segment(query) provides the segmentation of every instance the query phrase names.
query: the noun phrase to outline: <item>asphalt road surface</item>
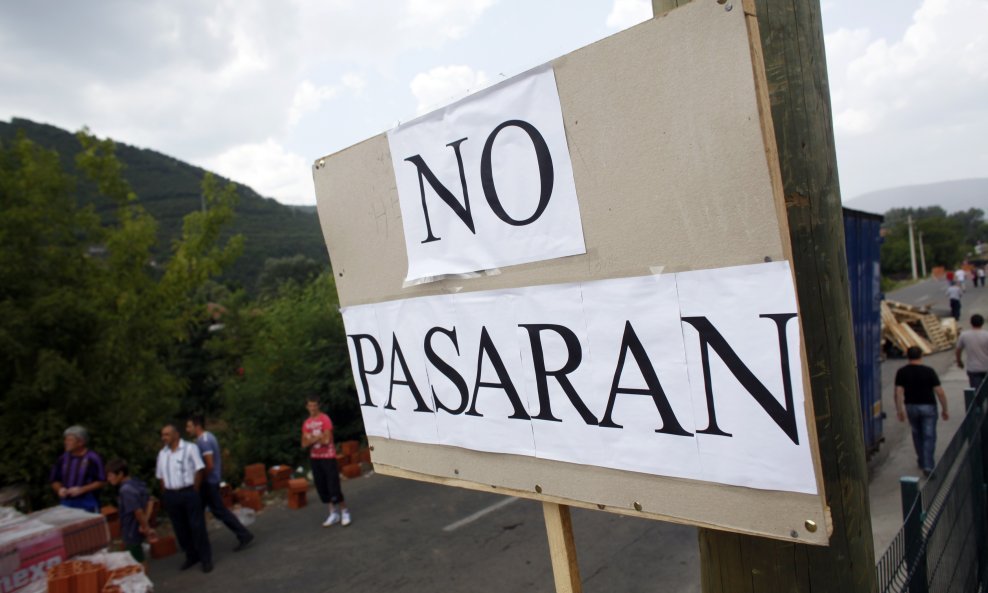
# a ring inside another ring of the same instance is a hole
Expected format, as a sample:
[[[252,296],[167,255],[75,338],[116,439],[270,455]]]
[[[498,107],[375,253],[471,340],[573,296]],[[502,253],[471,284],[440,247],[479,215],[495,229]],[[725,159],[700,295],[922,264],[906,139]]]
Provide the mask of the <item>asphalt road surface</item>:
[[[210,533],[214,551],[214,572],[205,575],[197,568],[179,572],[182,554],[151,562],[150,574],[157,593],[230,593],[415,592],[554,592],[541,503],[375,475],[370,475],[342,483],[354,516],[352,526],[322,528],[326,507],[314,503],[315,491],[309,490],[309,507],[290,511],[279,501],[262,511],[251,528],[258,537],[249,549],[233,554],[234,535],[215,523]],[[699,562],[696,528],[576,509],[572,511],[578,558],[586,592],[699,591]]]

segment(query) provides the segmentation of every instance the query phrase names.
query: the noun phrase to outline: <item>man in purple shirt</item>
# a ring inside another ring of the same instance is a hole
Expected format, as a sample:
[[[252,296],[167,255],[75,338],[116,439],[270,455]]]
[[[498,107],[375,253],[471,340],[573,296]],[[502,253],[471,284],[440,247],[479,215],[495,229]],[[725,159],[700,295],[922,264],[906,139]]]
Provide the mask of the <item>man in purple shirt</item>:
[[[95,513],[100,511],[98,492],[103,486],[106,479],[103,462],[99,455],[88,449],[89,434],[82,426],[71,426],[63,432],[65,451],[54,464],[50,477],[51,486],[60,499],[62,505]]]

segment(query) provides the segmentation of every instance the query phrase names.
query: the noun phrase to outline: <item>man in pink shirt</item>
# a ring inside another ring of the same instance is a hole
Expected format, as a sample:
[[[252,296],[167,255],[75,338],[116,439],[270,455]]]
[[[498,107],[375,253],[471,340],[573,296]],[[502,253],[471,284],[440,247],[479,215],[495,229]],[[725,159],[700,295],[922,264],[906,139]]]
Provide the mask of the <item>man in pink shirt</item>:
[[[339,472],[336,459],[336,452],[332,434],[333,426],[329,417],[320,410],[319,396],[311,395],[307,399],[306,408],[309,414],[302,427],[301,445],[305,449],[309,449],[313,479],[321,501],[328,505],[330,513],[322,525],[326,527],[339,523],[343,526],[348,526],[351,522],[350,513],[346,506],[340,483]]]

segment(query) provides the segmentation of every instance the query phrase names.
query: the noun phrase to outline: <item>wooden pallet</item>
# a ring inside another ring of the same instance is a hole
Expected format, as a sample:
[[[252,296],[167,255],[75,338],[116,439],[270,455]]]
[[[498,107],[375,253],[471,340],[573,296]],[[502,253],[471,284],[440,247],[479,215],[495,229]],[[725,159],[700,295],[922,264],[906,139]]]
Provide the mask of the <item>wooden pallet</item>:
[[[944,324],[936,315],[931,313],[928,307],[922,308],[893,301],[882,301],[881,306],[881,314],[883,338],[890,342],[904,354],[909,347],[918,346],[925,355],[953,348],[956,341],[956,333],[951,333],[949,326],[945,328]]]

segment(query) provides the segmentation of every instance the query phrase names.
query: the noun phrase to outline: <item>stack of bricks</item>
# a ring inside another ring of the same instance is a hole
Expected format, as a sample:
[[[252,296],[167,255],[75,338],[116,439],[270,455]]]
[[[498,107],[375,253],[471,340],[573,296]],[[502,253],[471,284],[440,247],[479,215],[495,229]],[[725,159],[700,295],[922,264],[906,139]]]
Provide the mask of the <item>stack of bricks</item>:
[[[261,496],[267,489],[268,482],[265,464],[259,463],[248,465],[244,469],[244,477],[243,486],[235,491],[236,501],[244,507],[253,509],[255,511],[260,511],[263,507]]]
[[[291,509],[299,509],[305,507],[307,503],[306,497],[308,488],[308,481],[304,478],[290,479],[288,483],[288,507]]]
[[[139,565],[130,565],[109,571],[106,583],[100,593],[120,593],[125,590],[132,590],[134,587],[125,587],[123,582],[134,579],[128,578],[134,575],[143,575],[143,568]]]
[[[276,465],[269,470],[269,474],[271,479],[271,486],[272,490],[277,490],[286,489],[291,478],[291,469],[289,466],[281,465]]]
[[[106,517],[101,514],[94,514],[78,509],[60,506],[55,506],[30,514],[31,518],[58,529],[61,533],[64,544],[65,556],[69,558],[80,555],[94,553],[108,546],[112,540]]]
[[[261,491],[248,487],[243,487],[235,490],[235,496],[238,503],[242,506],[259,512],[263,507],[263,502],[261,496]]]
[[[100,565],[82,561],[72,561],[57,565],[49,569],[47,573],[47,590],[51,593],[101,593],[109,575],[104,567]]]
[[[359,457],[360,443],[354,439],[349,441],[345,441],[340,444],[340,451],[338,455],[338,461],[342,475],[347,478],[352,478],[359,477],[362,472]]]
[[[244,486],[262,492],[266,491],[268,484],[265,465],[260,463],[249,465],[244,468]]]

